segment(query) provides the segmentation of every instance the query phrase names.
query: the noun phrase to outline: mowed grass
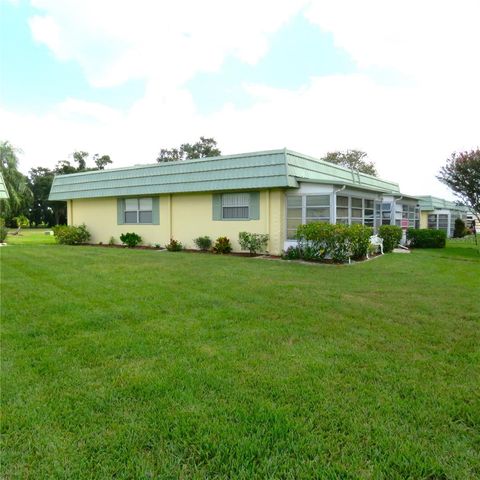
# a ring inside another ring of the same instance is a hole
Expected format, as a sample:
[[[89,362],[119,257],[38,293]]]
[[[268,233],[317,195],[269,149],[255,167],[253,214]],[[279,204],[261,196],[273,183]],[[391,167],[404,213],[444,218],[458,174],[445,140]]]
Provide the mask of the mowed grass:
[[[2,478],[41,479],[237,479],[472,479],[480,477],[480,255],[472,246],[452,244],[448,249],[416,251],[408,255],[392,254],[353,266],[307,265],[281,261],[196,254],[48,245],[32,234],[30,243],[0,248],[2,291]]]

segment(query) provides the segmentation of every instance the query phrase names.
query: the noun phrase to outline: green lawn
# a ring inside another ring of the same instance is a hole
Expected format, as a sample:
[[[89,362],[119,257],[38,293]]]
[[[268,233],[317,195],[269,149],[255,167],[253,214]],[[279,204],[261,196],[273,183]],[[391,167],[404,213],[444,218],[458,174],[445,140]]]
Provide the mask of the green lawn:
[[[1,477],[7,479],[253,479],[476,479],[480,474],[480,256],[472,245],[453,243],[446,249],[389,255],[352,266],[309,265],[260,259],[196,254],[52,245],[46,234],[27,232],[0,249],[2,290],[2,423]]]

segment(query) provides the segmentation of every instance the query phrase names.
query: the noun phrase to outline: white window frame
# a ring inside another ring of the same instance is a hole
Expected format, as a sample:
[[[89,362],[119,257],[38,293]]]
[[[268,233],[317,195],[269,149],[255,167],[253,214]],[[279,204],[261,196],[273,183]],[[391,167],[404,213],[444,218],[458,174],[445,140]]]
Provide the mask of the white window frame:
[[[294,197],[301,198],[301,205],[290,207],[292,209],[301,209],[300,225],[306,224],[309,219],[310,223],[315,222],[319,222],[332,223],[332,212],[333,208],[332,201],[332,194],[323,192],[311,192],[291,195],[286,195],[285,206],[285,226],[286,238],[289,242],[295,240],[289,237],[289,230],[294,230],[288,228],[288,223],[289,217],[288,212],[289,208],[288,203],[288,198],[292,198]],[[328,216],[318,217],[307,217],[307,208],[328,208],[329,213]],[[316,196],[328,197],[329,201],[328,205],[307,205],[307,197],[318,197]],[[300,217],[295,217],[293,218],[297,219]]]

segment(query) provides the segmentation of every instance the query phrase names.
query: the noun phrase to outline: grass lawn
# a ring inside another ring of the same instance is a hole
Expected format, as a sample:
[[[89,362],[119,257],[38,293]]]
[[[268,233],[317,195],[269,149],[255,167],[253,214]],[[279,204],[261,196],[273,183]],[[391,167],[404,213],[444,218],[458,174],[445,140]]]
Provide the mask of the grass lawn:
[[[1,359],[2,377],[2,434],[1,477],[5,479],[237,479],[471,479],[480,478],[480,255],[470,244],[452,243],[444,250],[420,250],[408,255],[392,254],[353,266],[308,265],[242,257],[51,245],[52,238],[37,232],[26,232],[1,249],[2,313]]]

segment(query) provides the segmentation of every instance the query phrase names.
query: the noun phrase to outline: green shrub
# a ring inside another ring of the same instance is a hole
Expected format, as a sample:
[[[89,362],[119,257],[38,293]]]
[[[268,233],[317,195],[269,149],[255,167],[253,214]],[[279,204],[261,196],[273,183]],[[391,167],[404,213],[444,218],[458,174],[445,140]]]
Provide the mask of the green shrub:
[[[179,251],[183,250],[183,246],[182,243],[172,238],[169,243],[165,246],[168,251],[176,252]]]
[[[232,247],[230,241],[227,237],[218,237],[213,248],[213,251],[218,254],[224,254],[229,253],[232,251]]]
[[[328,257],[337,262],[344,262],[348,260],[351,255],[351,242],[349,232],[349,227],[341,224],[337,225],[321,222],[316,222],[299,226],[296,235],[297,240],[304,259],[309,260],[322,260]]]
[[[407,238],[410,242],[410,246],[413,248],[444,248],[446,244],[446,234],[443,230],[429,229],[417,229],[409,228],[407,231]]]
[[[85,224],[78,226],[71,226],[61,225],[53,227],[53,230],[57,243],[70,245],[86,243],[90,238],[90,234],[87,229]]]
[[[18,216],[13,218],[13,219],[15,222],[17,227],[26,228],[30,227],[30,223],[28,219],[25,215],[20,215]]]
[[[111,247],[112,246],[116,244],[116,240],[114,236],[111,236],[108,243]]]
[[[383,240],[383,247],[384,253],[388,253],[393,251],[397,246],[400,242],[402,237],[402,231],[401,227],[392,225],[383,225],[379,227],[379,235]]]
[[[350,242],[350,248],[353,259],[360,259],[364,258],[368,255],[369,251],[370,243],[370,238],[373,233],[373,229],[374,228],[358,224],[350,226],[348,230],[348,234]]]
[[[210,237],[208,236],[201,236],[203,237],[198,237],[193,240],[195,244],[198,248],[199,249],[203,251],[209,251],[212,246],[212,241]]]
[[[0,243],[4,243],[6,238],[7,238],[8,230],[4,225],[1,225],[0,228]]]
[[[287,248],[287,250],[282,253],[282,259],[287,260],[295,260],[303,258],[302,252],[300,248],[297,246],[291,246]]]
[[[465,223],[460,217],[455,220],[453,237],[458,238],[462,238],[466,235],[467,235],[468,231],[466,227]]]
[[[248,250],[251,254],[255,254],[258,252],[265,251],[266,247],[267,247],[269,238],[268,234],[261,234],[245,232],[239,232],[239,241],[240,245],[243,250]]]
[[[142,243],[142,237],[137,234],[133,232],[128,232],[120,235],[120,239],[122,243],[126,245],[128,248],[132,248]]]

